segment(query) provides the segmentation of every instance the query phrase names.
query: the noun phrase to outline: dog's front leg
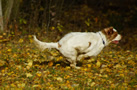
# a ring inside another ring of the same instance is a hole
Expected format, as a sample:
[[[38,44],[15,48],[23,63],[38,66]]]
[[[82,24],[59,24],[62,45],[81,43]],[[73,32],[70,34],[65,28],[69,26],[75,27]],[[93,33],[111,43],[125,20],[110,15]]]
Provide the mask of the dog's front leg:
[[[76,60],[73,60],[67,59],[70,63],[70,67],[77,69],[80,69],[80,67],[76,66]]]
[[[92,52],[87,52],[89,53],[79,55],[77,58],[77,61],[80,61],[82,59],[89,58],[95,55],[92,54]]]
[[[75,65],[77,64],[73,63],[69,65],[71,66],[70,67],[77,69],[79,69],[81,68]]]
[[[89,57],[84,54],[82,54],[77,57],[77,61],[79,61],[84,58]]]

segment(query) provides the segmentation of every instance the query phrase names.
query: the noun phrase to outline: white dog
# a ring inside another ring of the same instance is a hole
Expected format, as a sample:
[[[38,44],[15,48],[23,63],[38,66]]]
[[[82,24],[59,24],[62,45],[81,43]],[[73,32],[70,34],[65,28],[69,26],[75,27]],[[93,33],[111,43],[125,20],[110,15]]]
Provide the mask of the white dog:
[[[82,59],[83,58],[85,58],[98,55],[104,47],[108,45],[108,44],[112,42],[116,44],[121,40],[122,36],[119,34],[117,32],[113,27],[108,27],[110,28],[106,28],[101,31],[95,33],[91,32],[73,32],[66,35],[60,40],[59,41],[54,43],[55,42],[46,43],[48,42],[42,42],[37,39],[35,35],[34,36],[34,41],[37,47],[43,51],[44,50],[47,48],[55,48],[60,51],[60,53],[64,55],[70,63],[70,66],[73,68],[77,68],[77,69],[81,68],[76,66],[76,62]]]

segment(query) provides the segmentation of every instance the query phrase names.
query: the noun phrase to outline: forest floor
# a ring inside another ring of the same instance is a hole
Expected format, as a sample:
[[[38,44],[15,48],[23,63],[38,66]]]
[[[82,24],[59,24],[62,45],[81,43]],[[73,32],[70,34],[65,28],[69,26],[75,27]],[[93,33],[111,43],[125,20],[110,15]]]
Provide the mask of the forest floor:
[[[6,33],[3,33],[0,37],[1,38],[0,45],[0,89],[24,89],[26,90],[35,88],[39,89],[50,90],[61,90],[59,89],[72,90],[74,89],[79,90],[87,90],[92,88],[101,89],[110,89],[114,88],[123,90],[124,89],[137,89],[137,50],[135,49],[129,50],[131,49],[123,49],[123,45],[114,45],[112,44],[107,47],[96,57],[90,58],[92,59],[84,60],[80,61],[78,65],[82,68],[80,70],[72,69],[69,65],[64,63],[65,58],[57,51],[53,49],[51,50],[46,50],[42,52],[37,49],[33,43],[32,36],[30,35],[23,36],[19,36],[11,40],[5,39]],[[130,35],[134,37],[135,41],[137,41],[137,36],[135,35]],[[127,42],[125,45],[128,44],[132,44]],[[40,38],[44,38],[46,37],[42,37]],[[130,48],[130,45],[126,45],[129,46]]]

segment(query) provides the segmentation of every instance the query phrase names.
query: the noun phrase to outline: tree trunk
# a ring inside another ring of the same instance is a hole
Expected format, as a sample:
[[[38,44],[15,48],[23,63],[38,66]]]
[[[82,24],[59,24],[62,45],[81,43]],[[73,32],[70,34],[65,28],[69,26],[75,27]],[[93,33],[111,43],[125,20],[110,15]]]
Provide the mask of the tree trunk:
[[[4,30],[3,19],[2,6],[2,0],[0,0],[0,31],[3,32]]]
[[[12,12],[13,12],[11,16],[12,18],[10,19],[15,20],[19,17],[18,16],[19,12],[20,0],[14,0],[14,3],[12,8],[13,8]]]
[[[8,0],[7,3],[6,7],[7,7],[5,12],[4,15],[4,28],[6,31],[7,27],[10,17],[11,13],[14,1],[15,0]]]

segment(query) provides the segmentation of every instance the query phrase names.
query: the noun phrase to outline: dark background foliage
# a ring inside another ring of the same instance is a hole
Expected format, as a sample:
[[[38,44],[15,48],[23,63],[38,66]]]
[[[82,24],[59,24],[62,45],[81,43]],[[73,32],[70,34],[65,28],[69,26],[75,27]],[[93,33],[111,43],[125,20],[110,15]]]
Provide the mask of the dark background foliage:
[[[112,26],[118,30],[124,36],[123,40],[121,44],[124,45],[129,42],[134,44],[130,46],[136,47],[135,43],[134,43],[136,37],[137,36],[132,37],[133,35],[131,34],[136,34],[137,22],[137,1],[135,0],[97,0],[70,0],[28,0],[23,0],[20,5],[18,17],[16,19],[19,25],[17,26],[19,26],[18,30],[22,32],[25,32],[31,34],[35,34],[38,32],[37,31],[41,33],[45,32],[52,36],[48,33],[53,33],[52,38],[57,37],[61,35],[62,36],[67,33],[73,31],[98,31],[106,27]],[[132,38],[129,41],[128,38]],[[130,37],[129,35],[130,32]]]
[[[0,26],[2,21],[4,22],[4,28],[3,32],[0,32],[0,89],[22,89],[26,90],[30,89],[59,90],[82,90],[101,89],[107,90],[111,89],[130,90],[137,90],[137,0],[0,0],[2,3],[3,20],[0,21]],[[99,55],[90,59],[86,60],[82,60],[77,64],[82,68],[79,70],[73,69],[68,66],[70,65],[64,63],[65,58],[57,51],[53,49],[49,50],[47,49],[42,52],[36,48],[35,44],[34,46],[32,35],[36,35],[39,40],[49,42],[57,42],[61,38],[67,33],[72,32],[96,32],[110,26],[113,26],[123,37],[118,45],[111,44],[103,49]],[[0,19],[2,19],[1,14]]]
[[[7,27],[5,31],[8,32],[14,32],[15,35],[19,35],[38,34],[42,36],[46,36],[50,39],[57,41],[65,34],[69,32],[76,31],[83,31],[81,32],[90,31],[98,31],[106,27],[112,26],[118,30],[123,36],[121,43],[122,47],[123,45],[126,47],[123,47],[124,49],[129,48],[127,49],[132,49],[136,47],[136,37],[137,29],[137,1],[135,0],[70,0],[28,0],[18,0],[14,1],[13,6],[11,10],[10,20],[9,21]],[[3,14],[6,10],[8,1],[2,0]],[[129,47],[128,43],[134,43]]]

